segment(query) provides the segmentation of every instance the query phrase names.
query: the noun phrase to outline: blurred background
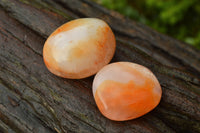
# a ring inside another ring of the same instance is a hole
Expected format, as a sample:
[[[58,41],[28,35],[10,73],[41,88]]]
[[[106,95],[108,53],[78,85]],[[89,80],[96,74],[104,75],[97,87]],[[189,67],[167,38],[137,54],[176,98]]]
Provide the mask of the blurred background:
[[[92,0],[105,7],[111,10],[114,10],[120,13],[129,18],[147,25],[160,32],[168,35],[185,42],[199,49],[200,49],[200,0]]]

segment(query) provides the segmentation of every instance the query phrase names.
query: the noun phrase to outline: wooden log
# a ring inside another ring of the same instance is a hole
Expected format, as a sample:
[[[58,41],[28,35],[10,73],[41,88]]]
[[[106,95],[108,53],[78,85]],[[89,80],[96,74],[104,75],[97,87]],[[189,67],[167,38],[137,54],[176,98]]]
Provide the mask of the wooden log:
[[[200,132],[200,51],[184,43],[167,36],[159,33],[144,25],[135,22],[124,17],[113,11],[109,11],[98,5],[87,0],[31,0],[0,0],[0,132],[23,133],[45,133],[88,132],[94,133],[97,132],[116,133],[120,132],[151,133],[163,132],[168,133],[177,132],[184,133],[182,132],[190,133]],[[92,94],[92,83],[93,77],[77,80],[64,79],[51,74],[46,68],[43,62],[42,55],[43,44],[45,40],[57,27],[66,22],[79,17],[95,17],[100,18],[108,22],[116,35],[117,43],[117,47],[115,55],[112,62],[121,61],[131,61],[145,66],[152,70],[158,78],[163,90],[163,94],[160,105],[151,112],[140,118],[133,120],[122,122],[117,122],[109,120],[102,116],[96,106]]]

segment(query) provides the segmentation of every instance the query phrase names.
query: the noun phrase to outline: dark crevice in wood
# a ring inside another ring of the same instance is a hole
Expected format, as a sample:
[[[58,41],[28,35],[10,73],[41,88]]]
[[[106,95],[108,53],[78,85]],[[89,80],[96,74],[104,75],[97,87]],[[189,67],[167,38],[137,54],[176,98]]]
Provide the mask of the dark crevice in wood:
[[[1,109],[0,111],[0,118],[3,122],[17,133],[22,133],[23,131],[16,126],[12,121],[13,120],[9,120],[9,118],[1,112]],[[4,107],[5,109],[5,106],[4,105],[0,104],[0,108],[2,108],[3,105]]]

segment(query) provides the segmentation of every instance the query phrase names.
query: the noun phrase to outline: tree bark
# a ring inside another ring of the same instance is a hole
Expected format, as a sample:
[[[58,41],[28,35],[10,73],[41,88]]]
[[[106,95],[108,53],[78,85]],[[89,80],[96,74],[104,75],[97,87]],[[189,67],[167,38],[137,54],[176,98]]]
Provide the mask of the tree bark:
[[[125,132],[128,133],[158,133],[163,132],[167,133],[180,132],[193,133],[200,132],[200,51],[184,43],[167,36],[159,33],[144,25],[140,24],[128,19],[113,11],[109,11],[98,5],[87,0],[11,0],[0,0],[0,132],[17,133],[48,133],[87,132],[94,133],[98,132],[115,133]],[[161,84],[163,92],[162,98],[158,107],[143,117],[133,120],[122,122],[117,122],[107,119],[99,112],[92,95],[92,83],[93,77],[77,80],[64,79],[51,74],[46,68],[43,62],[42,55],[42,51],[45,40],[58,26],[69,21],[81,17],[96,17],[105,20],[111,27],[116,35],[117,45],[116,52],[112,62],[121,61],[128,61],[137,63],[145,66],[154,72]]]

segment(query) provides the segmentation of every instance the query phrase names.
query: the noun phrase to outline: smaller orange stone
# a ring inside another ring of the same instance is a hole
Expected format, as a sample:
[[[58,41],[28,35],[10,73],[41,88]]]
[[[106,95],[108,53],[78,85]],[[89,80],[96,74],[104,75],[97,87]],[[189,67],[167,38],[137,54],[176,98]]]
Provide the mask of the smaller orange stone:
[[[101,69],[97,74],[93,82],[93,94],[97,105],[101,113],[106,117],[112,120],[119,121],[123,121],[132,119],[137,118],[147,113],[153,109],[159,104],[161,97],[162,92],[161,87],[158,81],[154,75],[150,70],[143,66],[134,63],[126,62],[116,62],[118,63],[113,63],[106,66]]]

